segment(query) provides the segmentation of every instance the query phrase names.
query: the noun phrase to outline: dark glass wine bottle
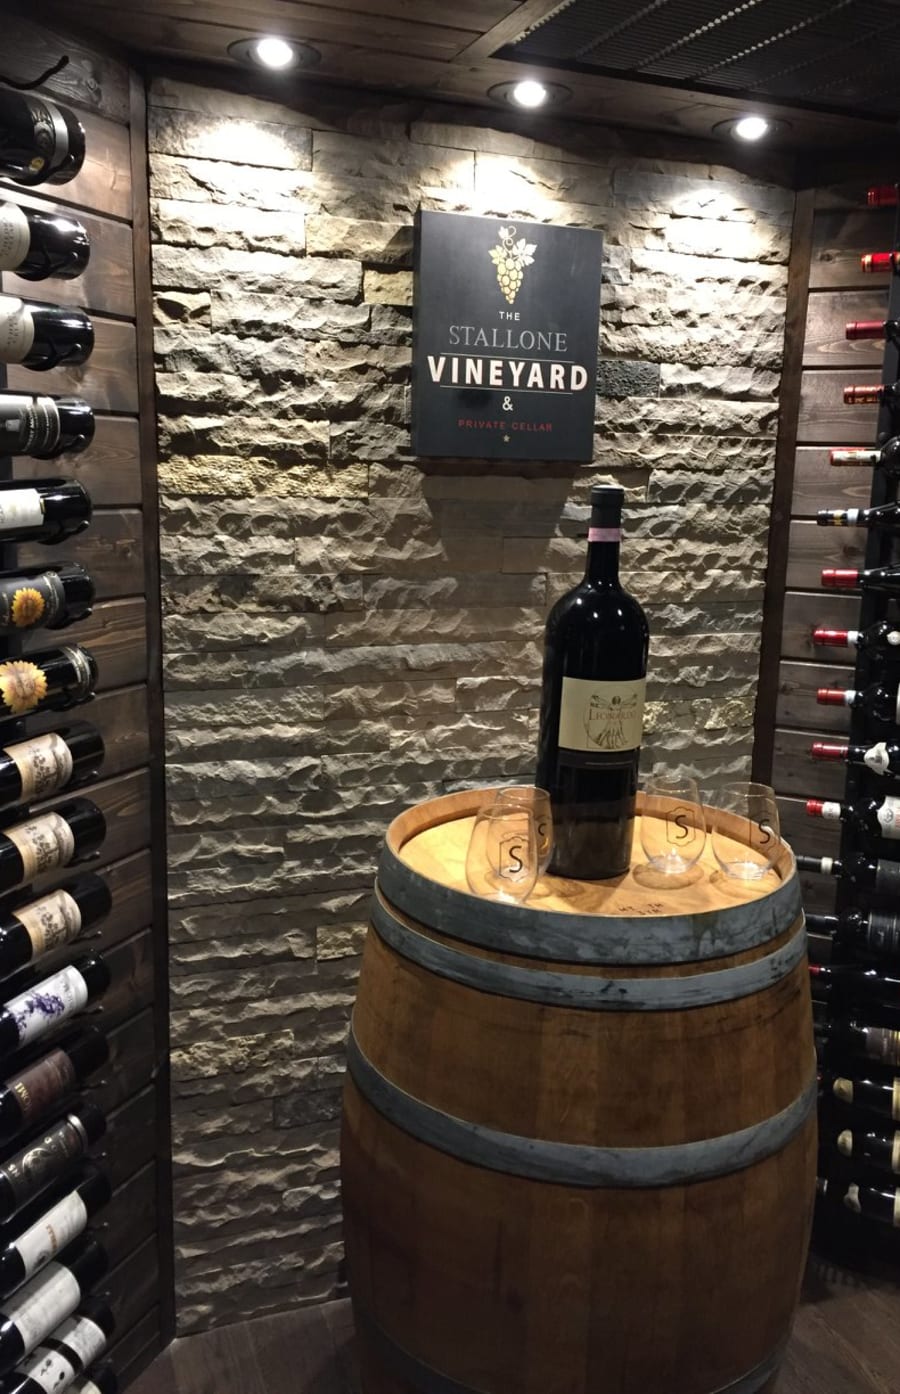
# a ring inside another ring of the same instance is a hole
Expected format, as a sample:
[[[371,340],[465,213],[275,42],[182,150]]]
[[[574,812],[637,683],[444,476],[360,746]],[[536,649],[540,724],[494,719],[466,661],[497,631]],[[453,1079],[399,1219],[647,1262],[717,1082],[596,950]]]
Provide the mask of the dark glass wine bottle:
[[[900,399],[900,381],[890,384],[856,384],[845,386],[843,390],[843,403],[849,405],[895,405]]]
[[[900,661],[900,627],[885,620],[869,625],[865,630],[836,630],[817,628],[813,630],[812,640],[815,645],[853,648],[862,653],[872,654],[887,660],[894,659]]]
[[[63,184],[74,178],[82,168],[85,155],[85,134],[81,123],[69,108],[56,101],[31,93],[23,93],[2,89],[0,93],[0,175],[30,188],[44,183]]]
[[[818,526],[857,527],[864,527],[868,529],[891,529],[900,527],[900,503],[887,503],[874,507],[818,511],[816,521]]]
[[[900,566],[885,566],[871,569],[856,569],[826,568],[822,570],[821,583],[826,588],[871,590],[876,591],[883,591],[893,594],[900,594]]]
[[[873,274],[895,272],[900,272],[900,251],[889,251],[885,252],[863,254],[860,259],[861,270],[865,273]]]
[[[4,1302],[0,1316],[0,1373],[6,1373],[25,1357],[53,1331],[63,1320],[72,1315],[88,1291],[105,1273],[108,1265],[107,1254],[95,1240],[82,1236],[62,1252],[59,1261],[52,1261],[34,1278]]]
[[[882,741],[870,746],[859,744],[838,744],[830,742],[816,741],[810,746],[810,754],[816,759],[835,762],[840,761],[848,764],[866,767],[879,776],[896,777],[900,776],[900,743]]]
[[[94,778],[102,763],[105,751],[103,739],[98,730],[87,723],[79,722],[55,731],[0,746],[0,810],[20,804],[39,801]]]
[[[65,453],[80,453],[93,441],[95,430],[94,413],[89,404],[80,398],[29,393],[0,392],[0,455],[22,455],[40,459],[53,459]]]
[[[536,783],[550,792],[555,842],[550,870],[557,875],[589,880],[607,879],[625,873],[630,863],[649,641],[647,621],[639,604],[622,589],[618,575],[623,490],[615,486],[592,487],[587,566],[583,581],[556,602],[547,619]]]
[[[89,573],[79,563],[66,563],[56,566],[13,573],[0,574],[0,633],[15,633],[40,628],[59,631],[91,615],[95,594],[94,583]]]
[[[8,1054],[42,1038],[79,1013],[90,1003],[102,996],[110,985],[110,972],[106,961],[101,956],[91,955],[61,969],[48,977],[36,982],[0,1007],[0,1055]]]
[[[839,1101],[857,1108],[861,1108],[900,1123],[900,1077],[890,1081],[878,1080],[840,1075],[827,1075],[827,1079],[830,1084],[831,1093]]]
[[[79,798],[0,830],[0,895],[28,882],[45,872],[63,867],[90,854],[100,846],[106,834],[106,821],[101,810],[91,800]]]
[[[92,1103],[82,1100],[75,1103],[65,1117],[55,1122],[0,1165],[0,1222],[5,1222],[70,1171],[75,1163],[84,1158],[93,1144],[106,1132],[106,1121],[102,1111]]]
[[[76,278],[86,269],[90,255],[90,244],[86,230],[80,222],[64,214],[21,207],[13,202],[0,202],[0,271],[11,271],[27,281],[38,281],[51,277],[66,279]]]
[[[0,541],[20,542],[35,541],[51,544],[59,543],[83,531],[89,525],[92,514],[91,498],[84,486],[76,480],[58,478],[37,481],[28,484],[10,483],[0,485]]]
[[[900,1189],[882,1190],[849,1182],[844,1192],[843,1206],[854,1213],[894,1227],[900,1226]]]
[[[834,876],[848,885],[861,890],[872,891],[879,895],[893,898],[900,895],[900,862],[872,857],[863,852],[842,860],[826,857],[815,857],[799,854],[796,859],[799,870]]]
[[[873,321],[853,321],[845,323],[845,337],[848,341],[875,340],[885,339],[896,342],[900,333],[900,321],[896,320]]]
[[[861,953],[887,959],[900,957],[900,914],[888,911],[874,910],[866,911],[853,907],[835,915],[810,913],[806,915],[807,929],[811,932],[832,935],[856,946]]]
[[[5,978],[20,968],[73,941],[86,929],[100,922],[110,911],[112,900],[107,881],[94,873],[88,873],[70,881],[39,899],[30,901],[0,916],[0,979]]]
[[[816,700],[818,704],[846,706],[863,712],[869,725],[881,732],[892,733],[900,723],[900,684],[872,684],[863,689],[817,688]]]
[[[91,1167],[79,1178],[74,1178],[71,1188],[24,1230],[4,1243],[5,1236],[0,1237],[0,1299],[4,1298],[37,1274],[64,1249],[83,1233],[90,1218],[107,1204],[111,1196],[110,1182],[103,1172]]]
[[[851,1054],[865,1057],[882,1065],[894,1067],[900,1066],[900,1030],[860,1023],[854,1020],[830,1021],[817,1027],[817,1034]]]
[[[91,321],[84,310],[0,294],[0,363],[17,363],[36,371],[46,371],[62,366],[78,366],[87,361],[94,347],[94,333]]]
[[[864,968],[853,965],[831,965],[809,964],[809,970],[812,984],[819,991],[841,991],[849,999],[900,1008],[900,979],[885,975],[873,968]]]
[[[88,700],[92,697],[97,677],[97,666],[92,654],[82,647],[75,645],[34,652],[27,657],[0,661],[0,719],[23,716],[37,711],[63,710]]]
[[[852,824],[862,836],[900,840],[900,797],[884,796],[880,798],[864,798],[852,803],[830,800],[810,799],[806,801],[805,810],[808,816]]]
[[[830,450],[829,457],[831,466],[876,467],[892,475],[900,474],[900,436],[894,436],[881,447],[872,449],[862,448],[836,448]]]
[[[105,1303],[90,1300],[80,1304],[77,1312],[59,1324],[26,1360],[0,1382],[0,1394],[61,1394],[72,1387],[82,1372],[88,1369],[104,1351],[115,1326],[113,1314]],[[92,1371],[89,1383],[95,1378]]]
[[[837,1150],[844,1156],[862,1161],[878,1170],[900,1174],[900,1132],[895,1131],[891,1137],[886,1137],[877,1133],[860,1130],[843,1129],[836,1139]]]
[[[73,1092],[78,1083],[107,1061],[109,1050],[106,1035],[95,1027],[81,1027],[77,1033],[0,1084],[0,1144],[5,1144],[24,1130],[38,1124]]]

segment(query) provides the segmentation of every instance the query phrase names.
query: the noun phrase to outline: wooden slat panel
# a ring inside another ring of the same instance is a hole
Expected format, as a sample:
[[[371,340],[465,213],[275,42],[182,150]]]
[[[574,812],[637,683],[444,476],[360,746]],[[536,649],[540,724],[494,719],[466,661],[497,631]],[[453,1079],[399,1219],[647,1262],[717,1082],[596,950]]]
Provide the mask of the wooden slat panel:
[[[70,720],[86,721],[98,729],[104,740],[105,754],[101,769],[103,778],[108,779],[145,766],[149,758],[149,738],[147,722],[147,693],[144,685],[121,689],[100,695],[93,702],[82,705],[75,712],[62,714],[47,712],[26,719],[26,731],[28,735],[58,729]],[[0,744],[9,740],[0,724]],[[90,796],[90,785],[81,791]]]
[[[775,732],[775,757],[774,768],[778,794],[841,800],[845,794],[846,768],[843,762],[833,763],[814,759],[809,752],[812,742],[817,739],[834,740],[827,732],[802,732],[779,729]]]
[[[803,360],[805,366],[840,368],[847,367],[853,372],[875,369],[877,375],[881,368],[883,341],[847,340],[844,327],[848,321],[869,320],[885,320],[887,311],[887,285],[875,283],[866,290],[816,292],[809,296]],[[876,279],[869,275],[870,282]]]
[[[156,1305],[158,1282],[158,1259],[156,1238],[151,1237],[112,1270],[98,1287],[97,1292],[105,1292],[116,1321],[116,1335],[120,1338],[143,1318]]]
[[[135,418],[97,416],[94,441],[82,454],[64,456],[55,461],[43,461],[17,456],[14,461],[13,477],[17,480],[53,478],[61,476],[78,479],[88,490],[95,508],[138,507],[141,501],[138,423]],[[43,391],[36,377],[29,390]]]
[[[86,270],[76,279],[51,278],[41,282],[32,282],[5,271],[0,279],[4,293],[88,308],[91,312],[134,317],[135,310],[132,233],[128,224],[78,211],[77,218],[84,224],[91,246],[91,255]],[[23,190],[8,190],[4,187],[0,192],[0,199],[45,212],[57,211],[70,214],[72,210]]]
[[[801,375],[801,399],[798,423],[798,443],[858,446],[865,447],[872,445],[876,440],[877,406],[851,406],[843,404],[842,393],[844,386],[855,384],[881,383],[881,373],[856,373],[846,370],[809,369]]]
[[[855,651],[850,649],[825,649],[812,644],[812,633],[815,628],[850,629],[857,627],[860,613],[859,598],[856,593],[832,593],[821,590],[815,594],[788,592],[785,597],[784,624],[782,635],[782,652],[784,657],[826,662],[838,666],[846,665],[852,671],[855,664]]]
[[[160,1310],[158,1306],[154,1306],[145,1316],[120,1336],[115,1332],[109,1355],[118,1376],[120,1389],[126,1389],[151,1362],[163,1347]]]
[[[815,219],[810,286],[870,290],[875,277],[860,270],[860,256],[867,252],[888,249],[892,246],[894,212],[890,209],[861,209],[817,213]]]
[[[86,154],[84,164],[79,174],[67,184],[53,187],[52,198],[61,204],[127,220],[132,216],[129,137],[127,127],[79,109],[78,115],[86,131]],[[0,180],[0,189],[17,187],[12,181]]]
[[[111,984],[102,1000],[101,1009],[92,1020],[108,1032],[151,1005],[153,994],[153,968],[152,931],[147,930],[111,949],[105,956],[112,978]]]
[[[136,375],[136,350],[134,326],[127,322],[92,316],[95,334],[95,347],[88,361],[80,367],[60,368],[38,373],[17,364],[8,367],[8,387],[16,391],[44,391],[49,393],[84,397],[96,409],[132,414],[138,410]],[[51,295],[34,295],[34,299],[53,300]]]
[[[836,883],[834,878],[811,872],[800,872],[800,884],[803,907],[806,913],[834,914],[836,895]],[[815,961],[825,961],[825,955]]]
[[[779,726],[796,727],[812,732],[848,733],[850,724],[850,710],[842,706],[819,705],[816,701],[816,690],[821,687],[847,688],[853,686],[853,669],[818,663],[782,662],[779,671],[779,693],[776,719]]]
[[[117,1189],[110,1201],[98,1217],[104,1227],[99,1237],[108,1253],[111,1268],[115,1268],[156,1231],[156,1165],[151,1162],[131,1177]]]
[[[107,1132],[91,1151],[96,1159],[104,1165],[113,1185],[117,1186],[153,1159],[155,1151],[156,1109],[155,1093],[152,1087],[147,1087],[114,1111],[107,1120]]]
[[[144,1089],[152,1079],[156,1063],[153,1012],[148,1009],[111,1033],[109,1037],[110,1057],[108,1064],[102,1068],[84,1091],[107,1115]]]
[[[788,796],[782,796],[777,799],[779,809],[782,835],[797,855],[803,854],[819,857],[838,857],[840,834],[839,826],[821,818],[809,818],[804,811],[805,799]]]
[[[107,821],[107,835],[96,859],[87,863],[88,869],[98,870],[112,862],[124,859],[149,845],[149,776],[146,770],[142,770],[91,786],[89,796],[103,811]],[[33,883],[37,895],[48,887],[65,879],[65,872],[41,877]],[[53,807],[71,797],[63,795],[40,807]]]
[[[792,510],[794,516],[813,516],[820,509],[867,507],[870,501],[873,471],[871,466],[831,466],[828,448],[807,446],[799,448],[796,453]]]
[[[865,542],[867,534],[865,529],[835,528],[821,528],[811,521],[799,520],[790,524],[790,546],[786,585],[791,589],[820,589],[822,568],[856,568],[864,565]]]
[[[51,553],[39,543],[21,545],[18,551],[19,563],[24,567],[45,565],[52,556],[52,561],[79,561],[89,570],[95,582],[98,601],[143,593],[143,541],[139,513],[134,510],[95,511],[90,527],[84,533],[53,548]]]
[[[99,63],[96,49],[86,44],[81,36],[67,29],[64,34],[51,32],[45,24],[11,12],[12,6],[3,5],[3,46],[7,63],[14,54],[16,71],[26,80],[43,71],[59,59],[63,42],[68,64],[58,73],[53,75],[41,89],[67,103],[73,102],[89,111],[102,111],[105,117],[127,124],[129,112],[127,67],[118,59],[108,55]],[[79,112],[83,122],[87,119],[84,113]]]
[[[38,630],[29,632],[23,645],[24,652],[29,653],[61,643],[76,642],[89,649],[99,664],[98,690],[103,691],[145,681],[147,676],[146,623],[146,604],[142,597],[123,600],[105,602],[97,606],[90,617],[67,630],[59,631]]]

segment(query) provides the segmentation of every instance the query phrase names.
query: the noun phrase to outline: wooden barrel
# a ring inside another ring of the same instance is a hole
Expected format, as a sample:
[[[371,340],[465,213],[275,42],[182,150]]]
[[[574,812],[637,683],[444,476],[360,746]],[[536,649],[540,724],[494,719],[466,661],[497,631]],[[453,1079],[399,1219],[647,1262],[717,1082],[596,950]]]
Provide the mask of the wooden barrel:
[[[753,887],[721,876],[710,853],[675,886],[639,867],[612,883],[542,880],[524,906],[496,903],[467,893],[464,854],[481,790],[441,798],[410,810],[391,824],[381,859],[350,1038],[342,1133],[342,1171],[346,1250],[366,1394],[751,1394],[772,1388],[798,1298],[814,1199],[816,1075],[803,917],[793,855],[785,845],[775,871]],[[738,835],[738,824],[723,813],[721,827]]]

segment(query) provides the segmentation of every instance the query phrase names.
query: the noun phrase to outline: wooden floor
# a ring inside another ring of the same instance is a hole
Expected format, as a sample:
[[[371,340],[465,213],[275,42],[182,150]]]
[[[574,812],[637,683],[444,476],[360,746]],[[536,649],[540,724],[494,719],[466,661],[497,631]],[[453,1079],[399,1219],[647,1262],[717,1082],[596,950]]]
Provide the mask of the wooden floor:
[[[357,1384],[352,1347],[352,1325],[349,1303],[342,1301],[248,1322],[177,1340],[131,1388],[131,1394],[356,1394]],[[777,1394],[900,1394],[900,1286],[855,1275],[814,1259],[811,1265],[789,1352],[777,1388]]]

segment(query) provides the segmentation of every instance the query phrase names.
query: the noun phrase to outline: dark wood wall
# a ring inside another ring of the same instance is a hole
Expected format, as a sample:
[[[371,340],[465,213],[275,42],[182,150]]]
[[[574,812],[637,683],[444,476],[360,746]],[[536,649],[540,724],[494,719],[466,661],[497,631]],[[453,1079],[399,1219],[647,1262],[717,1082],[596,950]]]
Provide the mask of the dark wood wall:
[[[87,131],[87,158],[82,172],[69,184],[26,190],[0,179],[0,198],[26,206],[70,210],[86,225],[92,246],[89,268],[80,279],[27,283],[6,272],[0,278],[2,292],[86,307],[95,325],[96,348],[84,367],[39,373],[14,365],[4,371],[9,389],[78,395],[96,409],[96,438],[86,453],[47,462],[18,457],[3,462],[4,478],[76,477],[88,488],[95,508],[90,528],[63,546],[22,545],[7,554],[7,564],[30,566],[78,559],[94,576],[98,597],[92,617],[66,630],[63,642],[82,644],[94,653],[100,670],[97,697],[76,714],[99,727],[107,749],[100,780],[82,791],[104,810],[109,830],[97,861],[89,865],[108,878],[114,906],[92,946],[105,954],[113,982],[94,1021],[109,1034],[111,1061],[87,1091],[106,1111],[109,1131],[96,1149],[116,1187],[111,1204],[97,1217],[98,1237],[109,1252],[111,1274],[103,1283],[117,1319],[110,1358],[125,1383],[172,1337],[173,1309],[167,1048],[167,976],[157,509],[144,90],[142,83],[117,56],[98,51],[76,37],[6,15],[3,22],[0,71],[17,81],[28,81],[66,52],[70,64],[41,90],[73,106]],[[61,718],[51,713],[26,719],[27,733],[53,729]],[[25,641],[25,651],[54,646],[56,635],[34,630]],[[59,874],[34,883],[38,892],[67,879]]]
[[[808,749],[815,739],[848,738],[850,710],[816,703],[819,686],[852,687],[855,651],[813,645],[814,627],[855,628],[859,614],[859,593],[826,591],[819,585],[822,567],[863,565],[866,530],[817,527],[817,510],[868,505],[873,469],[830,466],[829,448],[874,446],[878,408],[844,406],[841,389],[850,383],[880,382],[883,350],[881,341],[846,341],[845,321],[886,318],[889,277],[862,274],[860,254],[892,246],[895,210],[866,208],[867,187],[878,180],[861,178],[840,186],[804,190],[798,195],[790,278],[786,348],[757,727],[755,776],[774,785],[779,797],[783,832],[797,853],[837,857],[841,827],[806,816],[803,803],[810,797],[841,798],[844,791],[846,766],[813,760]],[[802,876],[806,910],[829,911],[834,905],[834,881],[816,874]]]

